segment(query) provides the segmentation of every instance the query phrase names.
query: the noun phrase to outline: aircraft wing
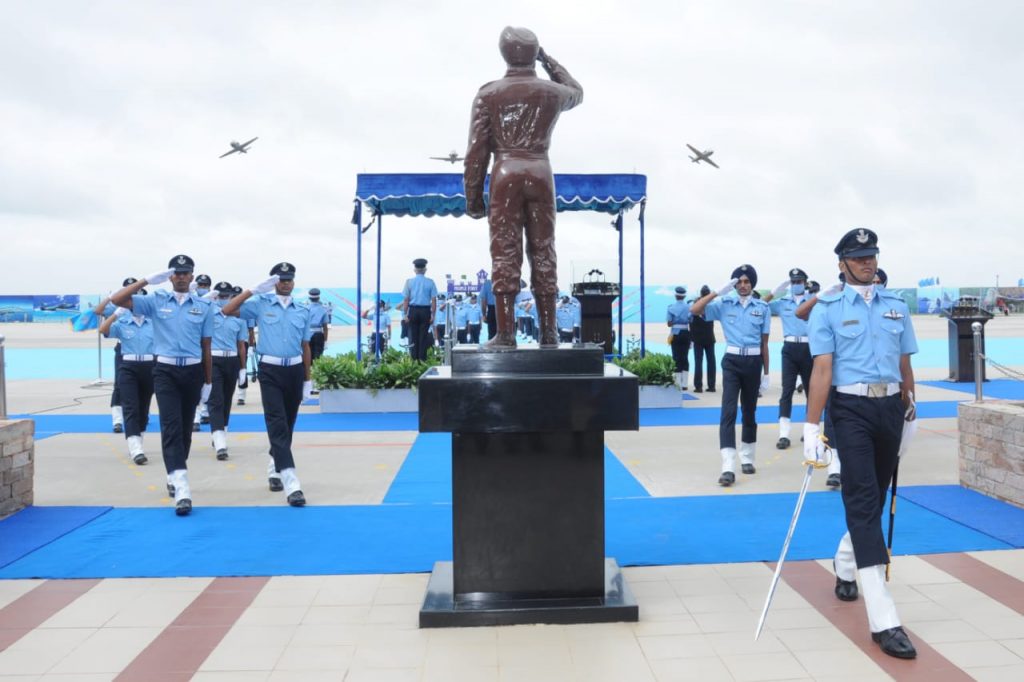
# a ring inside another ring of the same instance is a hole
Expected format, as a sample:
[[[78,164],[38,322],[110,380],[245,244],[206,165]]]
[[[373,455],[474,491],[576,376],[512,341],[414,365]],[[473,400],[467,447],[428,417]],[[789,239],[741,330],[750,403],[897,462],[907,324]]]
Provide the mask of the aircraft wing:
[[[251,144],[259,138],[255,137],[250,140],[242,144],[241,147],[244,148],[248,147]]]
[[[233,149],[218,157],[219,158],[223,158],[238,151],[237,149]]]
[[[716,168],[720,168],[719,167],[714,161],[707,157],[701,159]]]
[[[450,161],[449,157],[435,157],[431,156],[433,157],[427,157],[430,159],[435,160]]]
[[[688,143],[685,145],[694,153],[699,156],[702,156],[702,152],[694,147]]]

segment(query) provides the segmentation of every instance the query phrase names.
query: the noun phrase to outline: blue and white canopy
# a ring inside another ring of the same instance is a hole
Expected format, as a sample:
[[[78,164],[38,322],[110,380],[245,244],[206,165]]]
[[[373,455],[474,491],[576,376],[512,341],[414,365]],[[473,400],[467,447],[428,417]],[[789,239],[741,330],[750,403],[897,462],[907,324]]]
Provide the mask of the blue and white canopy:
[[[396,174],[358,174],[357,180],[356,198],[368,205],[375,214],[401,216],[461,216],[465,214],[465,197],[462,174],[431,174],[400,173]],[[555,174],[556,211],[592,211],[615,214],[633,207],[646,198],[646,176],[635,174]],[[484,186],[486,195],[490,177]]]

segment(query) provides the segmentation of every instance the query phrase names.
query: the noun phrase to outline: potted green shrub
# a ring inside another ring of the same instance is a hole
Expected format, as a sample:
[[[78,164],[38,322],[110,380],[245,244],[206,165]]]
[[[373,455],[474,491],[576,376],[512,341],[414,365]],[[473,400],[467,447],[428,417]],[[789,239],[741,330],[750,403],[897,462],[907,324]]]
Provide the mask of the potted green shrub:
[[[681,394],[678,388],[674,385],[672,377],[674,366],[671,356],[664,354],[647,352],[644,357],[640,356],[639,350],[634,350],[613,362],[638,377],[639,387],[639,407],[644,408],[673,408],[681,406]]]
[[[313,381],[320,391],[320,412],[415,412],[419,409],[415,390],[419,377],[433,365],[439,364],[439,355],[436,350],[431,353],[427,362],[412,360],[407,354],[395,349],[389,349],[378,362],[372,355],[359,360],[354,352],[333,356],[323,356],[314,362],[311,371]]]

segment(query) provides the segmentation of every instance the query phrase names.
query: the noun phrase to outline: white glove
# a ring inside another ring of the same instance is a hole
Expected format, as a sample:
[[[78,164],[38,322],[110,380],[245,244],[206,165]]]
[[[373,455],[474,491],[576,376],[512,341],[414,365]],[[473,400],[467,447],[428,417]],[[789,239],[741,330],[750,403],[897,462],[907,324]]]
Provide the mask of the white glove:
[[[238,376],[238,385],[240,386],[246,383],[247,379],[247,373],[245,369],[240,369]]]
[[[717,292],[717,296],[724,296],[733,291],[738,280],[737,278],[729,279],[729,282],[721,287]]]
[[[788,278],[778,285],[772,292],[773,298],[779,298],[783,296],[791,284],[790,280]]]
[[[122,307],[117,307],[114,313],[114,317],[121,317],[131,313],[130,309]]]
[[[193,280],[189,285],[189,292],[191,293],[195,293],[198,288],[198,287],[197,283]]]
[[[827,296],[831,296],[836,294],[840,292],[844,289],[844,284],[841,282],[837,282],[827,289],[823,291],[819,294],[819,297]]]
[[[804,460],[806,464],[824,461],[826,445],[820,438],[820,424],[805,423],[803,433]]]
[[[312,394],[313,385],[311,380],[303,381],[303,401],[307,400],[311,398]]]
[[[915,434],[917,430],[917,420],[905,421],[903,426],[900,446],[897,457],[902,458]]]
[[[254,286],[249,289],[253,294],[259,294],[268,293],[274,290],[277,283],[281,278],[277,275],[272,275],[265,280]]]
[[[916,400],[913,391],[908,391],[907,396],[909,404],[906,408],[904,417],[906,422],[914,422],[916,419]]]
[[[770,375],[766,374],[762,374],[760,384],[760,390],[762,393],[767,391],[770,387]]]
[[[175,271],[171,268],[166,270],[160,271],[148,275],[144,278],[148,284],[157,285],[168,281]]]
[[[212,389],[212,383],[204,383],[202,387],[200,403],[205,404],[207,403],[211,393]]]
[[[206,294],[201,297],[203,300],[212,301],[219,297],[219,293],[213,290],[211,290]]]

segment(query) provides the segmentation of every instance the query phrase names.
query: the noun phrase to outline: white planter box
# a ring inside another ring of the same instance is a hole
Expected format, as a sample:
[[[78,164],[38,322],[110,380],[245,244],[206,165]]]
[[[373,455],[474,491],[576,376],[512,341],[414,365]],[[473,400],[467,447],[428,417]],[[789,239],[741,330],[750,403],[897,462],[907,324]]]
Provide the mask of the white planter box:
[[[336,390],[322,390],[319,395],[321,413],[358,413],[381,412],[418,412],[418,393],[412,389],[384,389],[373,391],[366,389],[338,389]]]
[[[678,408],[682,406],[682,394],[678,389],[672,386],[667,387],[659,386],[639,385],[639,408]]]

